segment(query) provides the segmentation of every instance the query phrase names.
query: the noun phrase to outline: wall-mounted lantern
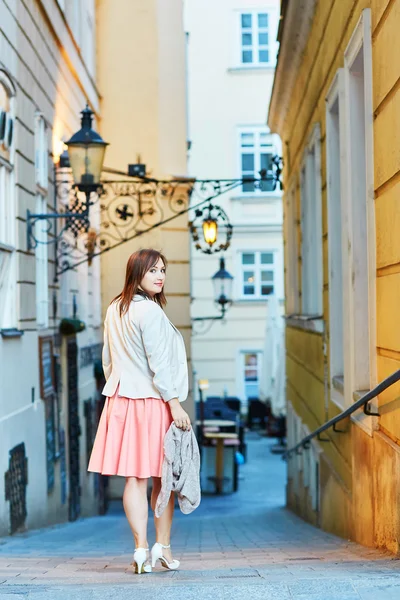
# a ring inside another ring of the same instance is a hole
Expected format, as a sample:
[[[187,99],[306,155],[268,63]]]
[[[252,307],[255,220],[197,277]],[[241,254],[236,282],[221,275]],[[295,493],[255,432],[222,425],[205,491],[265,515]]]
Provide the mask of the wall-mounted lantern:
[[[81,129],[73,135],[69,141],[65,142],[68,149],[68,154],[74,182],[78,189],[86,194],[96,191],[101,185],[101,178],[106,148],[108,144],[101,137],[97,132],[92,129],[93,111],[87,106],[81,113],[82,117],[81,122]]]
[[[228,306],[232,305],[232,294],[233,276],[225,269],[225,259],[221,257],[220,260],[220,269],[212,276],[212,280],[214,291],[214,300],[221,312],[220,315],[208,317],[196,317],[191,320],[195,321],[212,321],[225,319],[224,318]]]
[[[66,231],[70,230],[75,237],[83,230],[87,232],[90,224],[89,219],[90,197],[92,192],[101,191],[101,176],[107,144],[96,131],[92,129],[93,111],[87,106],[81,113],[81,129],[73,135],[69,141],[64,144],[69,148],[60,155],[59,167],[71,167],[74,182],[73,186],[85,194],[85,202],[76,196],[70,204],[65,212],[57,213],[34,214],[27,210],[27,242],[28,250],[35,248],[39,242],[35,236],[35,223],[43,220],[48,222],[50,231],[50,223],[55,220],[62,219],[66,222],[57,234],[57,228],[52,238],[54,243],[58,242]],[[88,260],[92,260],[89,252]]]

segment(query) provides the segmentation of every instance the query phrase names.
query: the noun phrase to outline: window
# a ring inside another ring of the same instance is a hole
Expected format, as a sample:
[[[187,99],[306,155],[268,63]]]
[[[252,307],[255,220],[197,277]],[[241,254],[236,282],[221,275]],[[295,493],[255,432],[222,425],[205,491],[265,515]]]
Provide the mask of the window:
[[[78,45],[81,46],[82,21],[82,10],[83,6],[80,0],[72,0],[71,26],[75,39]]]
[[[248,66],[254,66],[270,65],[275,62],[275,45],[274,41],[275,33],[275,27],[272,27],[272,14],[264,12],[250,11],[244,13],[240,13],[240,25],[241,49],[240,64]]]
[[[285,197],[285,234],[286,256],[286,315],[299,314],[299,293],[298,270],[299,263],[298,260],[298,227],[296,197],[296,185],[292,185]]]
[[[327,128],[327,188],[328,210],[328,243],[329,265],[329,318],[331,398],[342,407],[339,396],[343,396],[344,374],[344,348],[343,325],[343,272],[342,231],[344,221],[342,217],[342,192],[341,187],[343,166],[340,162],[344,160],[344,150],[340,124],[342,117],[341,99],[343,91],[343,70],[339,70],[327,98],[326,120]]]
[[[14,168],[14,111],[15,91],[12,83],[4,71],[0,70],[0,328],[7,328],[16,327],[17,323],[16,270],[16,257],[15,246],[16,242],[15,213]]]
[[[13,182],[13,168],[14,154],[13,149],[14,131],[13,88],[11,82],[2,70],[0,73],[0,243],[10,246],[15,245],[15,230],[14,226],[15,214]]]
[[[273,251],[241,252],[241,297],[247,299],[260,299],[266,297],[275,292],[275,256]]]
[[[37,114],[35,120],[35,177],[37,185],[44,190],[47,190],[48,186],[48,160],[49,156],[47,127],[44,118],[41,114]]]
[[[36,310],[37,326],[40,328],[47,328],[49,324],[48,313],[48,256],[47,233],[47,226],[45,220],[38,220],[35,224],[35,237],[38,243],[35,250],[36,266]],[[36,201],[36,214],[45,214],[47,211],[46,198],[38,193]]]
[[[322,225],[321,180],[321,164],[320,131],[319,125],[316,125],[311,136],[305,152],[301,172],[301,229],[302,237],[301,246],[302,268],[302,314],[317,316],[322,316],[323,308]]]
[[[346,135],[345,191],[346,195],[344,203],[346,235],[349,241],[349,249],[345,255],[344,338],[344,345],[346,352],[344,359],[345,367],[352,366],[345,374],[345,390],[346,404],[353,403],[353,392],[371,389],[377,384],[376,363],[376,272],[375,221],[373,142],[374,120],[373,116],[371,12],[365,8],[345,52],[344,69],[344,120]]]
[[[82,23],[84,27],[85,33],[82,37],[82,54],[87,67],[89,71],[92,75],[95,75],[95,4],[94,0],[87,0],[83,5]]]
[[[48,279],[48,249],[47,224],[45,220],[38,220],[35,224],[35,236],[37,243],[35,250],[36,268],[36,310],[37,326],[40,328],[47,328],[49,324],[48,311],[49,300]],[[37,188],[36,205],[36,214],[47,214],[47,196],[46,192],[48,185],[48,142],[47,129],[44,118],[41,114],[37,114],[35,120],[35,176]]]
[[[259,393],[260,378],[261,374],[262,355],[262,351],[256,351],[254,352],[242,352],[241,356],[242,360],[242,371],[243,391],[244,399],[247,400],[252,397],[258,397]]]
[[[259,177],[260,171],[265,170],[267,174],[272,175],[272,159],[275,153],[276,153],[272,141],[272,137],[265,128],[248,128],[240,131],[240,166],[242,178],[255,178]],[[255,183],[251,181],[244,182],[242,186],[242,192],[247,193],[260,193],[273,191],[274,181],[267,181],[261,182],[260,188],[256,188]]]

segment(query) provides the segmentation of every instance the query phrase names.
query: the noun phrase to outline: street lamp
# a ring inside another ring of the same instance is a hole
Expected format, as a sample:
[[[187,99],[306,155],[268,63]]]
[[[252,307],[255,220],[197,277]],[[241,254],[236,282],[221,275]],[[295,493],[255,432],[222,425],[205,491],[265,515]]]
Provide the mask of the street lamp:
[[[227,250],[229,246],[233,231],[233,227],[230,222],[227,215],[221,206],[210,203],[206,207],[196,208],[193,220],[189,222],[189,226],[196,249],[206,254],[211,254]],[[224,234],[224,240],[220,242],[218,239],[219,228]],[[201,229],[203,234],[201,240]],[[204,241],[206,245],[201,242]]]
[[[203,236],[205,241],[209,246],[210,248],[214,245],[217,240],[218,236],[218,223],[217,218],[213,216],[212,211],[214,207],[210,204],[207,208],[208,208],[208,216],[204,218],[202,226],[203,232]]]
[[[81,122],[81,129],[72,136],[70,140],[66,143],[74,182],[80,191],[84,192],[88,197],[92,191],[96,191],[100,186],[100,182],[103,166],[105,151],[108,144],[104,141],[98,133],[92,129],[93,112],[88,105],[81,113],[82,117]]]
[[[215,302],[221,306],[222,314],[222,318],[226,311],[226,305],[231,304],[233,277],[225,268],[225,259],[220,257],[220,269],[216,272],[212,278],[213,285],[214,289],[214,296]]]
[[[212,219],[205,219],[203,222],[203,234],[205,242],[211,247],[217,240],[218,232],[218,224],[216,220]]]
[[[40,242],[35,235],[35,223],[45,221],[50,232],[51,228],[51,223],[60,220],[66,222],[59,232],[56,224],[52,233],[52,241],[57,245],[65,231],[70,231],[75,238],[82,232],[87,233],[90,229],[89,213],[91,192],[102,191],[102,186],[100,181],[107,144],[96,131],[92,129],[93,112],[87,104],[85,109],[81,113],[81,129],[73,135],[69,141],[65,143],[69,152],[65,151],[60,155],[59,168],[71,167],[75,187],[85,194],[86,199],[84,202],[79,199],[76,191],[73,200],[70,200],[68,186],[68,208],[63,212],[58,212],[38,214],[27,211],[27,241],[28,251],[36,247]],[[93,246],[94,236],[91,232],[87,246],[89,263],[93,257]]]
[[[221,257],[220,260],[220,269],[212,276],[212,281],[214,289],[214,301],[220,306],[221,314],[217,316],[207,317],[196,317],[191,320],[195,321],[220,320],[224,318],[228,305],[232,304],[232,291],[233,277],[225,268],[225,259]]]

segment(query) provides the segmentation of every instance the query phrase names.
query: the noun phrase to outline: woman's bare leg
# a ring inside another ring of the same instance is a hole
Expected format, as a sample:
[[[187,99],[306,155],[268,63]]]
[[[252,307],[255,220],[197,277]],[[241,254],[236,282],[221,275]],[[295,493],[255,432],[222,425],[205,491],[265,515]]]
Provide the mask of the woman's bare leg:
[[[155,515],[156,500],[161,489],[161,478],[153,477],[153,484],[151,498],[151,506],[154,513],[154,519],[156,534],[156,541],[164,545],[170,545],[170,536],[173,518],[174,506],[174,493],[172,492],[169,502],[162,514],[158,519]],[[169,563],[174,559],[172,557],[171,549],[163,549],[163,554]]]
[[[123,497],[123,504],[126,516],[133,534],[136,548],[148,548],[147,535],[148,511],[147,490],[147,479],[132,477],[127,477]]]

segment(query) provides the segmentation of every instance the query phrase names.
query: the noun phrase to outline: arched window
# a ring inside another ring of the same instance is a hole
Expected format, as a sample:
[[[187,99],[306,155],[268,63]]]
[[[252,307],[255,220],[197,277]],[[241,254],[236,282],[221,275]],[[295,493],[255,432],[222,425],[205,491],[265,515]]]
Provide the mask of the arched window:
[[[15,327],[17,323],[16,300],[16,231],[15,208],[14,164],[15,146],[15,87],[5,71],[0,70],[0,330]]]
[[[15,226],[14,195],[11,186],[12,173],[14,164],[14,149],[15,127],[14,105],[15,89],[11,81],[4,71],[0,70],[0,243],[14,245],[15,241]]]

